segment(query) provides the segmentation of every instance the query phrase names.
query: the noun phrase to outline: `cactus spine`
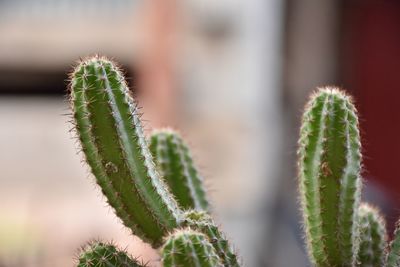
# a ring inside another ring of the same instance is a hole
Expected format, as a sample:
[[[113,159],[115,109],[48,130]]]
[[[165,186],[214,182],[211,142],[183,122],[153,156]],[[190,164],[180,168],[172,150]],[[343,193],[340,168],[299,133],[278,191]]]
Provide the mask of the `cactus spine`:
[[[300,190],[307,244],[311,260],[317,266],[355,266],[359,244],[358,239],[358,227],[356,217],[359,204],[361,183],[359,174],[361,166],[360,139],[358,127],[358,120],[355,109],[350,98],[340,91],[333,88],[324,88],[318,90],[311,98],[307,105],[303,116],[299,142],[299,174]]]
[[[384,218],[380,215],[378,210],[374,208],[367,204],[361,204],[358,212],[360,227],[360,248],[358,256],[359,266],[368,267],[383,266],[385,257],[384,256],[385,249],[387,236],[385,226]]]
[[[167,237],[161,253],[163,265],[165,267],[183,267],[187,266],[200,267],[222,267],[223,265],[213,246],[204,234],[188,229],[179,229],[171,235]]]
[[[126,226],[131,228],[135,234],[155,245],[159,244],[164,234],[176,227],[180,222],[181,213],[175,201],[157,172],[144,135],[136,104],[130,95],[125,81],[119,69],[111,62],[104,58],[94,57],[80,63],[72,73],[71,94],[76,127],[87,160],[99,184],[109,203],[115,210]]]
[[[123,251],[117,249],[111,244],[107,244],[99,242],[90,244],[84,249],[79,258],[78,267],[144,267],[144,265],[140,264],[129,256]]]
[[[176,198],[181,207],[185,209],[194,209],[207,211],[209,207],[208,201],[207,201],[202,179],[195,167],[188,148],[179,135],[175,132],[171,130],[160,130],[153,133],[150,138],[150,149],[155,160],[160,173]]]

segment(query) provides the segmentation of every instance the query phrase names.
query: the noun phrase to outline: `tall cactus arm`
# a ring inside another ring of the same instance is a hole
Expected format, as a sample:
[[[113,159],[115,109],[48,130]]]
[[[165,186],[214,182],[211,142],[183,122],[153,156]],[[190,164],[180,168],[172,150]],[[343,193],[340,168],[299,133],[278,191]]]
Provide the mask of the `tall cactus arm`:
[[[207,200],[202,178],[199,174],[194,165],[191,155],[187,146],[179,135],[174,131],[165,129],[153,132],[150,138],[150,149],[155,160],[159,171],[165,181],[169,186],[171,191],[182,208],[187,209],[203,210],[206,211],[209,209],[209,204]]]
[[[77,267],[145,267],[145,265],[140,263],[126,254],[126,252],[119,250],[111,244],[107,244],[99,242],[88,244],[81,253],[79,257]]]
[[[400,220],[396,222],[396,227],[394,233],[393,240],[390,242],[386,259],[386,263],[385,267],[396,267],[400,266]]]
[[[300,134],[298,155],[299,159],[299,177],[301,201],[303,211],[306,239],[311,260],[316,266],[355,266],[359,244],[358,239],[357,214],[360,198],[361,179],[359,174],[361,166],[360,139],[358,127],[358,120],[355,109],[350,98],[340,91],[334,88],[324,88],[318,90],[311,98],[307,105],[303,116]]]
[[[96,56],[80,62],[71,75],[71,100],[76,128],[87,161],[109,203],[126,226],[131,228],[135,234],[155,245],[159,245],[164,235],[178,225],[180,221],[181,213],[176,202],[170,193],[157,171],[143,133],[143,130],[136,104],[130,95],[128,87],[120,70],[109,60]]]
[[[211,243],[204,234],[188,229],[179,229],[165,239],[166,240],[161,252],[162,256],[163,267],[185,267],[189,266],[194,267],[223,267],[222,262]]]
[[[360,228],[360,247],[358,255],[358,262],[359,266],[366,267],[370,267],[383,266],[384,262],[384,255],[386,244],[387,237],[384,219],[376,208],[374,208],[367,204],[361,204],[358,212]]]

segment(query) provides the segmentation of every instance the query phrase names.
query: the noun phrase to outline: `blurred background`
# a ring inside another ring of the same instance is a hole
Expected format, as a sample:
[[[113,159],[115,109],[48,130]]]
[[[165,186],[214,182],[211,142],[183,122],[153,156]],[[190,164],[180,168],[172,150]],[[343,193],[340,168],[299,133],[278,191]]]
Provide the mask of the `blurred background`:
[[[398,167],[400,146],[400,74],[400,1],[394,0],[246,0],[85,0],[0,0],[0,267],[27,267],[73,266],[77,249],[91,239],[113,240],[154,267],[159,265],[158,255],[137,238],[132,238],[105,203],[77,149],[78,145],[68,123],[70,110],[66,95],[68,73],[79,58],[98,53],[109,56],[122,64],[129,77],[129,84],[144,108],[147,132],[158,127],[171,126],[178,129],[188,141],[210,192],[216,219],[233,242],[247,266],[309,266],[304,248],[297,202],[296,167],[296,142],[301,113],[308,94],[318,86],[335,85],[345,89],[353,95],[360,114],[363,143],[365,184],[363,198],[382,208],[390,230],[400,213],[400,180]]]

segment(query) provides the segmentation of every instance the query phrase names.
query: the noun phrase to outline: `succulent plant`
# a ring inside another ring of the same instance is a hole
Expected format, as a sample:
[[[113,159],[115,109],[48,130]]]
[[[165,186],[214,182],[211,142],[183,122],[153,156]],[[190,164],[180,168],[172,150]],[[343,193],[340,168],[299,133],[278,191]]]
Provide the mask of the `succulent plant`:
[[[121,70],[111,61],[103,57],[96,56],[80,61],[70,76],[70,95],[74,126],[87,162],[109,204],[126,227],[130,228],[133,233],[156,248],[164,247],[161,252],[165,266],[239,266],[238,259],[227,240],[209,216],[204,215],[209,208],[202,179],[195,167],[188,148],[180,137],[174,131],[156,131],[148,141],[145,137],[137,105],[130,92]],[[89,246],[89,250],[83,252],[77,266],[90,266],[94,262],[95,266],[141,266],[113,246],[100,243]],[[175,260],[170,252],[175,248],[171,243],[179,246],[179,257]],[[192,265],[194,259],[209,260],[209,265]],[[194,230],[187,230],[189,226]],[[107,259],[106,265],[102,263]]]
[[[220,267],[224,266],[215,249],[205,235],[199,232],[195,231],[188,229],[181,229],[177,230],[172,234],[166,238],[165,242],[161,250],[162,256],[162,262],[164,267],[184,266],[203,267]]]
[[[358,260],[360,266],[383,266],[385,258],[385,253],[387,238],[385,223],[383,218],[377,209],[367,204],[362,204],[359,209],[358,214],[359,218],[360,236],[360,248],[358,254]]]
[[[396,267],[400,266],[400,219],[396,224],[396,228],[395,228],[393,240],[390,242],[387,255],[386,256],[386,260],[384,266],[389,267]]]
[[[193,209],[206,211],[209,210],[209,205],[203,183],[202,178],[194,165],[193,159],[187,146],[179,135],[179,134],[169,129],[165,129],[163,130],[158,130],[153,132],[150,138],[150,149],[158,167],[160,173],[170,188],[177,200],[180,206],[184,209]]]
[[[358,238],[358,230],[356,217],[360,198],[361,179],[359,174],[361,166],[360,138],[358,128],[358,121],[355,109],[348,96],[335,89],[325,89],[312,96],[304,112],[299,142],[299,170],[301,201],[303,212],[305,229],[310,256],[313,263],[319,266],[342,266],[355,264],[359,245]]]
[[[154,131],[148,140],[145,136],[138,107],[132,96],[122,73],[115,63],[103,57],[93,56],[80,62],[71,74],[70,95],[74,126],[87,162],[109,204],[126,227],[143,240],[159,250],[161,262],[164,267],[213,266],[240,267],[240,263],[234,250],[209,213],[210,208],[202,178],[197,170],[187,145],[175,131],[168,129]],[[351,98],[340,90],[332,87],[325,87],[317,90],[311,97],[304,111],[300,133],[298,154],[299,188],[305,236],[309,257],[312,264],[319,267],[354,266],[380,266],[391,267],[400,266],[400,220],[397,224],[393,240],[388,244],[384,219],[378,209],[361,202],[362,179],[361,174],[362,158],[360,137],[357,113]],[[87,245],[81,253],[77,266],[82,267],[128,267],[146,266],[111,244],[95,242]]]
[[[387,250],[385,222],[377,209],[360,202],[362,180],[361,175],[361,147],[357,113],[351,98],[339,89],[331,87],[319,88],[311,97],[305,108],[300,131],[298,155],[299,183],[300,198],[304,224],[305,237],[310,260],[313,265],[320,267],[349,266],[386,266],[391,267],[400,266],[400,230],[396,229],[394,238]]]
[[[129,256],[125,251],[119,250],[112,244],[107,244],[100,242],[96,242],[92,243],[89,243],[82,251],[79,257],[78,267],[109,267],[113,266],[118,267],[145,267],[145,264],[140,263],[135,259]]]

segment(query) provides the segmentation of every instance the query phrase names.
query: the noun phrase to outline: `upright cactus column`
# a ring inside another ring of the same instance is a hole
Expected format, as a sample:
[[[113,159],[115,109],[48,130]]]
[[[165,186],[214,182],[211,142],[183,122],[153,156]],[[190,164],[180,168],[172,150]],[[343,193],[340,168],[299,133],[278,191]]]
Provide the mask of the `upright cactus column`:
[[[307,244],[311,260],[317,266],[325,267],[330,266],[355,266],[359,247],[358,235],[357,214],[360,198],[361,179],[359,174],[361,166],[360,139],[358,127],[358,120],[355,109],[350,98],[342,92],[334,88],[324,88],[318,90],[311,98],[304,112],[300,134],[298,156],[299,154],[299,177],[301,200]]]
[[[176,202],[163,181],[157,171],[145,137],[136,104],[130,95],[129,91],[123,76],[118,68],[107,59],[96,56],[81,62],[75,69],[71,76],[71,100],[76,126],[84,153],[94,175],[109,203],[126,226],[132,229],[135,234],[157,246],[165,234],[179,225],[181,218],[181,212]]]
[[[209,205],[207,200],[202,178],[199,174],[194,164],[188,148],[179,135],[175,132],[171,130],[157,130],[150,136],[150,149],[156,161],[158,169],[173,193],[181,207],[185,209],[192,209],[208,211]]]

